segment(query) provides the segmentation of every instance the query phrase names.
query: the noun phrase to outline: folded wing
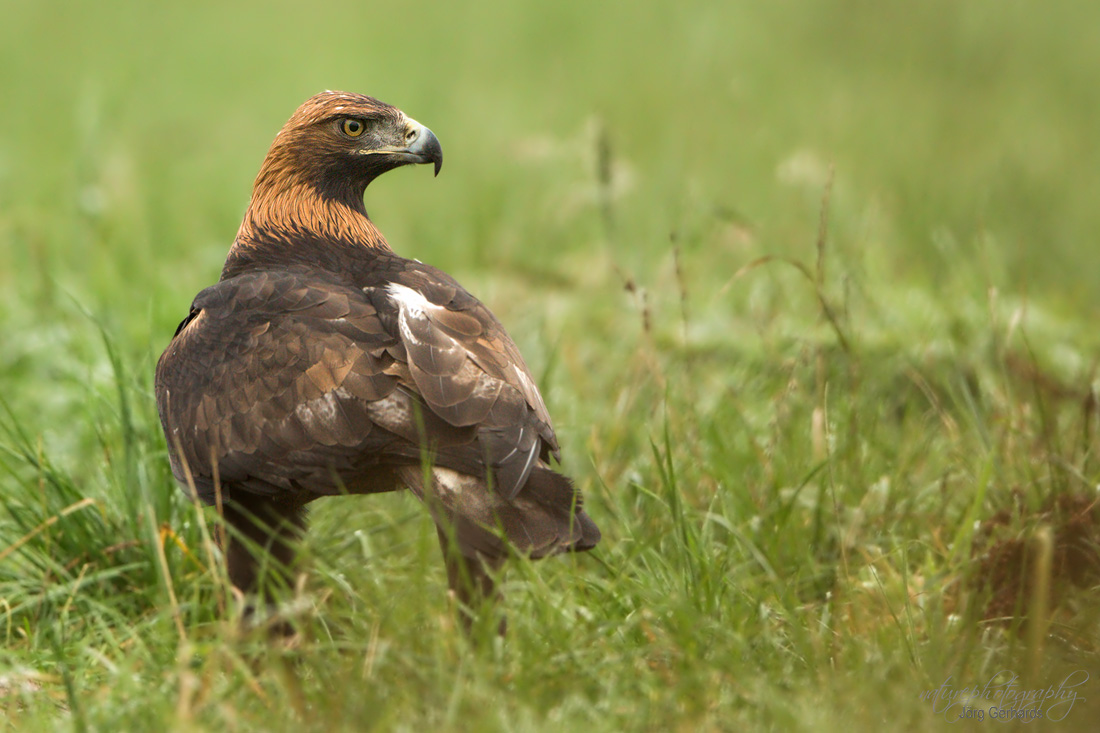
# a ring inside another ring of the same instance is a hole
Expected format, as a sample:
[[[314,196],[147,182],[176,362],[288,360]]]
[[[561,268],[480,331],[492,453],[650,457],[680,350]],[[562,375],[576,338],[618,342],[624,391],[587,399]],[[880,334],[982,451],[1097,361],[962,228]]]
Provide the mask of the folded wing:
[[[421,463],[426,448],[436,464],[481,479],[488,489],[511,501],[520,492],[535,468],[557,457],[558,445],[544,404],[516,347],[489,311],[447,276],[431,268],[406,261],[407,266],[383,282],[362,287],[303,267],[253,271],[225,280],[200,293],[157,368],[157,397],[176,477],[194,485],[203,501],[214,502],[216,484],[265,495],[368,493],[396,488],[392,469]]]

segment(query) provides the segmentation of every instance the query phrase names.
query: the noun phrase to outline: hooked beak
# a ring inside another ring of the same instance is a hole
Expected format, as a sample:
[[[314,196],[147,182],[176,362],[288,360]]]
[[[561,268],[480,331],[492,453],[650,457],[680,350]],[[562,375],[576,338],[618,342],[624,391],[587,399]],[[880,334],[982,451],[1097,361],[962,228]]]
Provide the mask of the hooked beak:
[[[414,120],[409,119],[406,135],[407,146],[406,153],[417,158],[412,162],[421,163],[434,163],[434,175],[437,176],[441,168],[443,157],[440,143],[432,131]]]
[[[419,164],[434,163],[434,174],[438,175],[442,165],[442,150],[438,140],[432,131],[425,126],[408,117],[406,124],[403,146],[389,146],[363,151],[364,154],[381,154],[398,161],[399,165],[406,164]]]

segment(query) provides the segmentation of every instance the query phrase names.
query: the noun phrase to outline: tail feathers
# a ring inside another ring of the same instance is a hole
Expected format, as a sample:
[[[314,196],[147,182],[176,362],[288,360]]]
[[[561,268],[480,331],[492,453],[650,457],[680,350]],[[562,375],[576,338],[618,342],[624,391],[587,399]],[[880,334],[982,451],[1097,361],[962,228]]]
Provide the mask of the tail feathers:
[[[487,489],[482,479],[443,468],[433,468],[433,497],[424,496],[420,469],[409,469],[404,476],[406,482],[432,509],[437,523],[450,525],[462,554],[494,558],[506,556],[509,546],[536,559],[565,552],[590,550],[600,541],[599,528],[582,509],[581,497],[567,477],[540,466],[533,469],[523,488],[510,500]]]
[[[596,524],[583,510],[583,501],[580,492],[575,489],[570,479],[554,471],[540,467],[533,470],[525,486],[512,502],[527,517],[544,521],[554,527],[559,540],[550,554],[567,551],[586,551],[595,547],[601,539],[601,534]],[[535,557],[543,556],[532,553]]]

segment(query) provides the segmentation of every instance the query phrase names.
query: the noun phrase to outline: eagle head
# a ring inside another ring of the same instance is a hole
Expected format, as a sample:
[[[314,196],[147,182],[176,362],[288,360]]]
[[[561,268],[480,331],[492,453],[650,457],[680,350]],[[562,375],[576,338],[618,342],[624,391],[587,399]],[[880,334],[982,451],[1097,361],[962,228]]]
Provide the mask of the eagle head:
[[[309,176],[321,187],[350,187],[361,191],[375,178],[385,172],[404,165],[433,163],[436,175],[442,166],[442,151],[438,140],[431,130],[394,107],[368,96],[353,93],[326,91],[311,97],[296,110],[277,136],[268,155],[281,168]]]
[[[389,246],[370,221],[363,203],[364,190],[378,175],[403,165],[433,163],[436,175],[442,166],[442,150],[434,132],[396,108],[371,97],[353,93],[326,91],[311,97],[298,108],[276,136],[256,178],[251,201],[229,260],[237,263],[240,248],[251,248],[268,243],[285,244],[302,241],[355,243],[382,248]]]

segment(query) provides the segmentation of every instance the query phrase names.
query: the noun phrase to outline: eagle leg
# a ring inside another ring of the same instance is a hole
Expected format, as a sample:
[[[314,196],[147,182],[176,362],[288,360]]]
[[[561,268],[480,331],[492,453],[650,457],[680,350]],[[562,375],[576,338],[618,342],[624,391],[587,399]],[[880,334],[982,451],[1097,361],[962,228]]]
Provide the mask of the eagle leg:
[[[495,575],[503,564],[504,557],[490,558],[476,552],[474,558],[463,554],[450,532],[442,526],[437,525],[437,532],[446,568],[449,588],[457,600],[460,623],[467,634],[471,634],[474,625],[480,613],[490,613],[502,597],[496,586]],[[505,636],[507,628],[507,620],[502,614],[497,630],[498,635]]]
[[[303,502],[278,500],[238,492],[222,507],[227,529],[223,546],[230,583],[244,593],[258,593],[266,602],[272,602],[275,592],[291,586],[293,568],[299,542],[304,534],[306,526],[306,510]]]

